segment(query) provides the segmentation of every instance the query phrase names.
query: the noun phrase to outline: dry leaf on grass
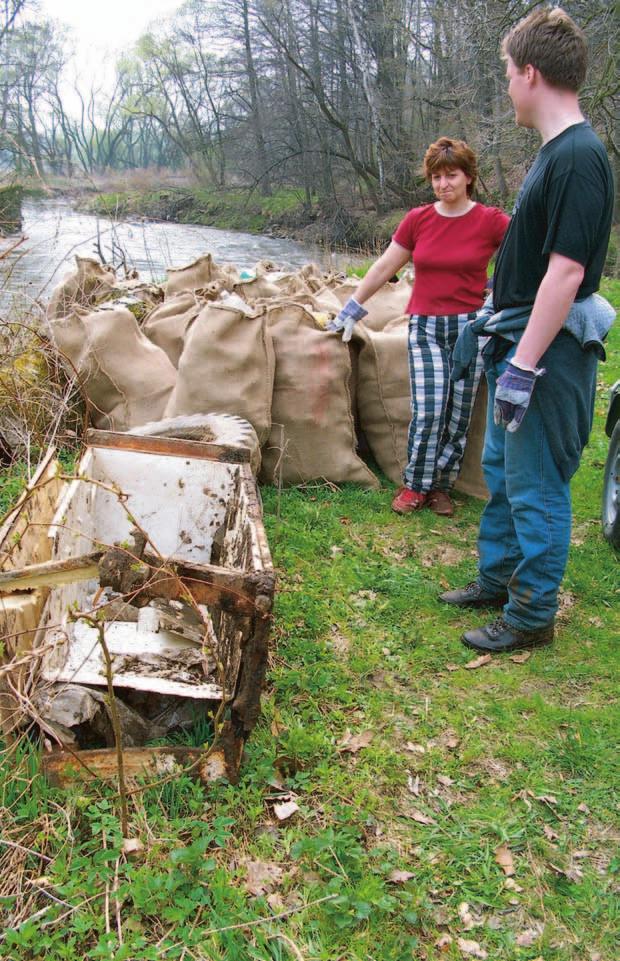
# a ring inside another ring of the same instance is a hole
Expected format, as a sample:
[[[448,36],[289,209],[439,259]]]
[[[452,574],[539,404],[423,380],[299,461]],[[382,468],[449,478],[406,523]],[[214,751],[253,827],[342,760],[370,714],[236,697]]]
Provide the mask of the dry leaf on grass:
[[[435,942],[435,947],[439,948],[440,951],[447,951],[448,947],[453,943],[453,938],[448,934],[442,934]]]
[[[565,877],[570,881],[574,883],[580,883],[583,878],[583,873],[580,868],[575,865],[572,865],[565,869],[562,868],[550,862],[549,867],[557,874]]]
[[[388,880],[393,883],[400,884],[404,883],[410,879],[414,877],[414,873],[404,870],[395,869],[389,874]]]
[[[446,775],[439,774],[437,777],[437,781],[442,785],[446,787],[452,786],[455,783],[453,779]]]
[[[588,806],[584,803],[580,803],[577,808],[577,809],[580,813],[589,814],[590,810]]]
[[[408,775],[407,786],[410,793],[416,796],[420,796],[420,780],[418,775],[414,776],[409,773]]]
[[[251,894],[255,896],[261,896],[271,892],[273,889],[281,884],[283,875],[283,869],[274,862],[257,860],[259,861],[245,861],[246,874],[246,878],[243,883],[246,890]]]
[[[299,807],[295,801],[291,800],[279,803],[275,803],[273,807],[274,813],[279,820],[282,821],[289,818],[299,810]]]
[[[531,947],[538,939],[540,937],[541,931],[536,928],[528,928],[516,937],[516,944],[520,947]]]
[[[491,654],[486,654],[478,657],[468,662],[463,667],[468,670],[472,670],[477,669],[491,662],[493,658]]]
[[[453,672],[459,670],[461,665],[456,664],[452,663],[448,663],[447,665],[446,663],[446,670],[450,672]]]
[[[506,876],[512,876],[515,872],[512,854],[506,845],[501,845],[495,849],[495,860],[501,868]]]
[[[507,890],[511,890],[517,893],[523,892],[523,888],[511,877],[507,877],[504,882],[504,886]]]
[[[543,830],[545,835],[550,842],[560,839],[558,833],[553,830],[548,824],[543,824]]]
[[[458,915],[465,930],[470,930],[481,925],[482,921],[481,917],[477,915],[470,909],[470,905],[466,902],[461,902],[458,907]]]
[[[418,823],[425,825],[432,825],[436,823],[434,819],[415,808],[408,816]]]
[[[351,731],[347,729],[341,741],[339,742],[338,747],[341,752],[356,753],[365,747],[369,745],[373,738],[373,732],[368,730],[352,736]]]
[[[524,652],[510,656],[509,660],[515,663],[520,664],[524,663],[531,658],[531,651],[524,651]]]
[[[426,753],[426,748],[419,744],[415,744],[409,741],[404,745],[406,750],[412,753],[416,753],[422,755]]]
[[[486,950],[480,946],[478,942],[462,938],[457,938],[457,944],[461,952],[466,955],[483,961],[488,958],[488,954]]]

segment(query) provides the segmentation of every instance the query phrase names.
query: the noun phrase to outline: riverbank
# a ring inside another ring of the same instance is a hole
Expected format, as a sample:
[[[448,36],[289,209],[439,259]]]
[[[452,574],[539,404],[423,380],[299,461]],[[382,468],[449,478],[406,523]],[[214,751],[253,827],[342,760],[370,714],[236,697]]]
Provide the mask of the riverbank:
[[[289,238],[332,248],[347,248],[373,255],[385,247],[405,212],[401,208],[383,214],[335,205],[324,207],[315,202],[309,209],[298,190],[282,189],[269,196],[246,190],[221,190],[192,186],[166,186],[158,189],[131,189],[82,195],[78,204],[84,210],[116,219],[141,218],[244,231],[282,238]]]

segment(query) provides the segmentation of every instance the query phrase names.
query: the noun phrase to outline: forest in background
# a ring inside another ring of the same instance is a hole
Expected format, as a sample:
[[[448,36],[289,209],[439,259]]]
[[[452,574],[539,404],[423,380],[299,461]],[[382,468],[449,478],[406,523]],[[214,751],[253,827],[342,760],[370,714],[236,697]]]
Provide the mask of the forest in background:
[[[71,79],[71,38],[60,24],[40,18],[35,0],[4,0],[0,9],[0,160],[6,176],[87,178],[103,172],[169,168],[189,172],[196,183],[213,188],[250,188],[265,196],[282,187],[297,188],[305,207],[355,205],[381,212],[417,202],[421,192],[420,163],[426,145],[441,134],[464,137],[481,156],[481,190],[497,202],[507,203],[538,143],[536,136],[516,129],[498,46],[508,28],[538,4],[511,0],[317,0],[190,0],[118,58],[113,84],[93,83],[86,89]],[[616,172],[620,171],[619,90],[617,63],[618,20],[608,0],[577,0],[563,5],[585,29],[591,48],[591,65],[583,97],[583,108],[605,141]]]

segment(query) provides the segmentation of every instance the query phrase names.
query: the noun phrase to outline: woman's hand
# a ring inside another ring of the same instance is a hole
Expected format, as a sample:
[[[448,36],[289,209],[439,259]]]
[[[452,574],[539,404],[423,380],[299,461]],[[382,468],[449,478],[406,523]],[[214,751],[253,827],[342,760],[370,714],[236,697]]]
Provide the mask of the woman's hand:
[[[366,316],[368,312],[359,304],[355,298],[351,297],[346,303],[338,315],[327,325],[326,330],[334,332],[343,331],[342,340],[345,344],[350,341],[352,336],[353,328],[356,322]]]

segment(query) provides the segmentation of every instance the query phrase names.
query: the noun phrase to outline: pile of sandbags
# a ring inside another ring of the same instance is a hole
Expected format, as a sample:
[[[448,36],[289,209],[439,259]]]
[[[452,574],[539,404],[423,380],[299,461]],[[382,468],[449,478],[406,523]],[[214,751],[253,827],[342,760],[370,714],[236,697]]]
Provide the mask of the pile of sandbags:
[[[142,284],[137,277],[122,281],[95,261],[77,258],[77,268],[52,295],[47,319],[54,344],[81,381],[89,401],[91,421],[98,427],[126,431],[159,419],[207,413],[230,413],[250,421],[262,446],[262,481],[294,485],[314,480],[378,486],[378,480],[358,454],[361,437],[387,478],[399,484],[405,464],[410,411],[406,308],[411,290],[408,277],[384,286],[370,301],[368,317],[356,325],[350,346],[324,327],[356,289],[359,280],[325,273],[312,263],[296,271],[279,271],[272,262],[262,261],[250,271],[217,265],[209,253],[184,268],[170,269],[164,285]],[[466,492],[485,496],[480,467],[482,397],[479,397],[460,485]]]

